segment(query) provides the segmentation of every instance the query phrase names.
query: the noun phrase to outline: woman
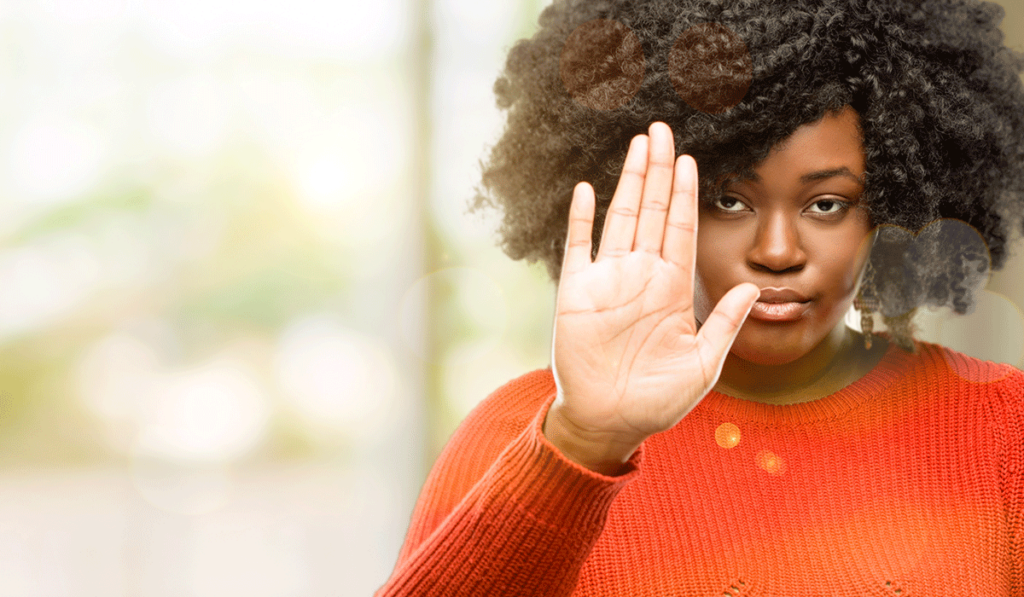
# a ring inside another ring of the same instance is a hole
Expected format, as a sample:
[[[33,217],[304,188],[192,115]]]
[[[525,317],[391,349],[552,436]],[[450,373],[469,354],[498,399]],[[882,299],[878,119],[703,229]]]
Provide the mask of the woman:
[[[422,492],[395,574],[378,595],[1024,595],[1024,374],[912,339],[914,309],[927,305],[968,309],[979,281],[1006,258],[1006,242],[1024,212],[1024,94],[1021,57],[1002,46],[999,8],[976,0],[681,0],[643,3],[622,1],[553,3],[541,16],[538,34],[514,47],[496,91],[509,123],[484,170],[484,185],[504,215],[503,246],[515,258],[543,259],[559,284],[551,369],[527,374],[495,392],[468,417],[439,458]],[[843,316],[855,300],[862,317],[862,333],[846,328]],[[888,335],[872,334],[874,309],[888,325]]]

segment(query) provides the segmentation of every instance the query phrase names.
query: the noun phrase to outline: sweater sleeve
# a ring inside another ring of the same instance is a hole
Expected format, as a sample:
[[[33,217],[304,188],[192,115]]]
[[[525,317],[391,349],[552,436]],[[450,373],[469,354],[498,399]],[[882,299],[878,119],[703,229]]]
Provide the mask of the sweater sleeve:
[[[600,476],[569,461],[542,435],[541,426],[555,394],[549,372],[535,372],[506,385],[468,416],[443,451],[427,479],[414,512],[408,535],[391,578],[375,595],[381,597],[441,595],[450,596],[569,595],[574,588],[582,565],[602,531],[607,514],[616,495],[638,474],[640,451],[632,456],[625,474],[615,477]]]
[[[1002,455],[1001,482],[1004,501],[1007,507],[1011,546],[1010,563],[1011,597],[1024,597],[1024,373],[1014,370],[1006,381],[1000,384],[1001,405],[1003,410],[1002,422],[998,436]]]

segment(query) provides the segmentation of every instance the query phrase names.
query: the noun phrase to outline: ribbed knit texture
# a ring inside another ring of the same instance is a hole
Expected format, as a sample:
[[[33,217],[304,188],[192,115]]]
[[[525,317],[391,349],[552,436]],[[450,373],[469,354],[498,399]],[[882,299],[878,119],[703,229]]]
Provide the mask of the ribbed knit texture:
[[[488,596],[516,595],[769,597],[836,596],[1024,596],[1024,374],[1012,367],[979,361],[924,342],[916,355],[892,347],[872,372],[834,395],[787,407],[754,403],[712,392],[673,429],[647,439],[622,477],[603,477],[567,461],[541,434],[540,426],[556,391],[550,371],[535,371],[509,383],[477,407],[450,440],[426,482],[394,574],[377,596]]]

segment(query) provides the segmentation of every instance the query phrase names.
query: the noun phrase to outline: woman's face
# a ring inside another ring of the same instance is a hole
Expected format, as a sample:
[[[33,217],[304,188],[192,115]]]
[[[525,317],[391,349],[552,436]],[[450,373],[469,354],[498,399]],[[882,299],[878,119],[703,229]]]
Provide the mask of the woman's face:
[[[695,305],[697,321],[703,322],[723,295],[737,284],[750,281],[762,289],[761,298],[740,330],[731,350],[732,355],[757,364],[786,364],[808,354],[840,324],[852,301],[870,248],[871,228],[868,211],[861,203],[865,160],[857,113],[849,107],[818,122],[800,127],[754,170],[755,178],[731,181],[712,206],[702,205],[699,218]]]

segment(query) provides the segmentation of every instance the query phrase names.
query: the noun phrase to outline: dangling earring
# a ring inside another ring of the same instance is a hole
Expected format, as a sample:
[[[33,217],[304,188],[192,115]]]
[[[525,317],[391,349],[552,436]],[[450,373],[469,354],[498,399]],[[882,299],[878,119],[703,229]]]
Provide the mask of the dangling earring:
[[[857,296],[854,301],[854,307],[861,313],[861,328],[864,336],[865,346],[865,350],[870,350],[872,345],[873,319],[873,312],[879,309],[880,303],[876,291],[874,281],[874,270],[869,259],[865,270],[860,288]]]

